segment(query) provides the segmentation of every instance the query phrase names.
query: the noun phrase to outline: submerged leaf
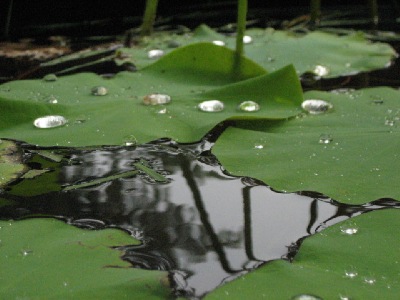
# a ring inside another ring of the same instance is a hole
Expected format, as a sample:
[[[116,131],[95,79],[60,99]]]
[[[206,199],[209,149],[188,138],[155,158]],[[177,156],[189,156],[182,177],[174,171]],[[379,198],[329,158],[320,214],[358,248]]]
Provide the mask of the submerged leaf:
[[[233,50],[203,43],[182,48],[162,58],[156,63],[140,72],[134,73],[123,72],[110,79],[105,79],[93,74],[85,73],[62,77],[53,83],[40,80],[15,81],[5,84],[0,95],[0,103],[3,107],[0,120],[0,136],[12,138],[44,146],[64,146],[123,145],[127,136],[134,136],[139,144],[166,137],[182,142],[194,142],[199,140],[210,130],[219,123],[227,119],[270,118],[274,119],[285,118],[296,115],[299,111],[302,98],[301,87],[293,67],[289,66],[270,74],[250,60],[243,58],[243,73],[239,79],[232,74]],[[68,123],[61,127],[43,129],[34,127],[32,123],[35,119],[47,115],[60,115],[67,119]],[[198,110],[197,105],[203,101],[215,99],[225,102],[225,109],[218,113],[208,114]],[[143,105],[143,98],[155,92],[171,97],[170,103],[162,105]],[[245,100],[256,101],[262,109],[252,113],[240,111],[236,107]],[[105,86],[108,90],[108,94],[100,97],[91,95],[91,89],[96,86]],[[54,105],[42,100],[50,95],[57,95],[58,103]]]
[[[83,230],[53,219],[31,219],[20,221],[0,221],[1,235],[1,251],[0,259],[1,269],[0,276],[2,284],[0,288],[0,295],[2,299],[18,299],[22,298],[39,299],[72,298],[77,299],[102,298],[114,299],[131,298],[133,294],[136,299],[156,299],[165,298],[170,294],[170,289],[161,284],[161,280],[166,280],[167,276],[166,272],[144,270],[131,268],[129,263],[123,261],[120,257],[123,253],[111,247],[134,244],[139,243],[126,233],[120,230],[110,229],[95,231]]]
[[[400,114],[399,91],[389,88],[373,88],[340,94],[316,91],[305,93],[305,99],[323,99],[333,105],[333,110],[319,114],[306,114],[301,117],[282,122],[249,122],[240,125],[248,129],[228,128],[217,141],[212,151],[227,170],[234,175],[253,177],[262,180],[276,190],[291,192],[300,191],[313,191],[322,193],[342,203],[360,204],[387,197],[400,200],[400,191],[397,187],[400,179],[400,162],[399,157],[400,137]]]
[[[313,295],[319,299],[397,299],[400,292],[399,284],[400,278],[398,271],[400,239],[394,232],[393,228],[400,226],[400,211],[393,209],[367,213],[335,225],[305,240],[301,246],[299,252],[292,263],[281,260],[271,262],[239,279],[222,286],[210,294],[205,299],[242,299],[246,298],[285,299],[304,299],[294,297],[302,295]],[[350,235],[343,233],[344,226],[351,228],[356,226],[358,230],[356,234]]]

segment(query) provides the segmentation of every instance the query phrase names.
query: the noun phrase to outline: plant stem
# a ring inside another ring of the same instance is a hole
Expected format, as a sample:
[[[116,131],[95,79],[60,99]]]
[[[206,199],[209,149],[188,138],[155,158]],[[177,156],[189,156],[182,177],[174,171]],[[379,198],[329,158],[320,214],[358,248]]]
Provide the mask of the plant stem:
[[[248,5],[248,1],[246,0],[238,0],[238,9],[237,22],[236,45],[236,49],[235,53],[234,60],[233,72],[235,76],[239,78],[241,75],[241,57],[243,56],[244,52],[244,47],[243,38],[245,33],[246,27],[246,22]]]
[[[310,7],[311,11],[310,13],[310,17],[311,25],[314,26],[318,26],[320,22],[321,12],[321,1],[319,0],[311,0]]]
[[[10,28],[11,19],[13,4],[13,0],[9,0],[7,13],[6,18],[5,26],[4,31],[4,36],[7,40],[9,38],[9,34]]]
[[[378,9],[378,7],[377,0],[369,0],[368,2],[370,11],[370,15],[372,20],[372,23],[375,25],[377,25],[379,20]]]
[[[158,3],[158,0],[146,0],[146,6],[143,18],[143,22],[141,28],[141,35],[144,36],[151,35],[153,31],[153,27],[156,15]]]

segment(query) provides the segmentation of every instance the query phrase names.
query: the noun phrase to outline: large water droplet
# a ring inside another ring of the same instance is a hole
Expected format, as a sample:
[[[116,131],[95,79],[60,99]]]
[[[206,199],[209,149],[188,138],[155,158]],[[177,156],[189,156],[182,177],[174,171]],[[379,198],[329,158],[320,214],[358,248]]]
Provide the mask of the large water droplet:
[[[245,112],[255,112],[259,110],[260,110],[260,108],[259,104],[253,101],[243,101],[243,102],[239,104],[238,109]]]
[[[128,135],[130,136],[126,136],[123,141],[125,146],[130,146],[128,147],[136,146],[137,144],[137,140],[135,136],[133,135]]]
[[[171,101],[171,97],[168,95],[164,94],[154,93],[155,94],[150,94],[143,97],[143,103],[146,105],[160,105],[169,103]]]
[[[323,299],[319,297],[314,295],[306,294],[300,294],[302,295],[298,295],[291,298],[293,300],[321,300]]]
[[[147,54],[149,59],[157,59],[163,56],[166,53],[163,50],[159,49],[152,49],[154,50],[149,50]]]
[[[52,128],[62,126],[66,124],[67,122],[67,118],[66,120],[63,116],[55,115],[48,115],[50,116],[46,116],[38,118],[33,122],[34,126],[38,128]]]
[[[43,79],[45,81],[49,82],[53,82],[57,80],[58,79],[56,75],[54,74],[48,74],[44,76]]]
[[[316,65],[313,70],[312,73],[313,73],[318,76],[320,77],[325,76],[329,74],[329,69],[326,67],[322,65]]]
[[[353,235],[357,233],[358,232],[358,228],[355,224],[349,223],[348,223],[341,226],[340,227],[340,231],[344,234],[349,235]]]
[[[219,112],[223,110],[224,108],[224,103],[218,100],[206,100],[208,101],[204,101],[199,104],[198,107],[201,111],[208,112]]]
[[[328,144],[332,142],[333,140],[332,136],[329,134],[321,134],[319,138],[319,143],[322,144]]]
[[[247,35],[243,36],[243,43],[245,44],[249,44],[253,42],[253,38],[250,36]]]
[[[315,99],[310,99],[302,102],[302,105],[301,105],[303,109],[311,114],[318,114],[326,112],[334,107],[333,106],[333,105],[327,101]]]
[[[106,87],[100,86],[95,86],[97,87],[93,87],[91,90],[92,95],[99,96],[103,96],[108,94],[108,91]]]
[[[225,42],[220,40],[215,40],[212,42],[214,45],[221,46],[225,46]]]

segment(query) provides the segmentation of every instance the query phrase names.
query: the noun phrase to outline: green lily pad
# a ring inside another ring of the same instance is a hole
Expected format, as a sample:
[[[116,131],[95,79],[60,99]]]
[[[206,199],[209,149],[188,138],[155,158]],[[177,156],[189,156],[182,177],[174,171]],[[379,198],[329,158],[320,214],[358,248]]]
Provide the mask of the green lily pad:
[[[18,151],[17,146],[14,142],[5,140],[0,140],[0,187],[4,186],[11,181],[15,179],[20,175],[26,172],[26,167],[22,161],[22,152]]]
[[[251,42],[245,45],[245,55],[266,69],[272,71],[277,70],[289,64],[294,64],[298,74],[309,72],[321,77],[327,78],[340,76],[384,68],[389,65],[396,56],[396,52],[389,44],[381,43],[372,43],[366,38],[364,33],[356,32],[340,36],[335,34],[319,31],[315,31],[302,35],[287,31],[274,30],[270,29],[250,29],[245,33],[252,38]],[[190,35],[156,34],[153,38],[149,38],[137,47],[131,48],[125,48],[118,50],[131,56],[128,60],[134,63],[138,68],[142,68],[155,62],[148,58],[148,51],[152,49],[159,49],[167,53],[174,49],[168,46],[172,44],[183,45],[202,41],[207,42],[219,41],[224,43],[227,48],[235,49],[235,37],[220,34],[205,25],[201,25]]]
[[[301,246],[299,252],[292,263],[282,260],[274,261],[238,279],[220,287],[209,295],[205,299],[241,299],[248,298],[283,299],[397,299],[400,292],[400,276],[398,270],[398,266],[400,259],[400,239],[393,229],[400,226],[400,211],[394,209],[371,212],[332,226],[317,234],[306,239]],[[317,298],[301,298],[300,295],[312,295]]]
[[[400,191],[397,187],[400,180],[400,162],[399,158],[400,138],[400,129],[399,125],[400,113],[399,91],[389,88],[381,87],[340,94],[313,91],[305,93],[305,99],[324,99],[333,105],[333,110],[317,115],[306,114],[301,117],[278,123],[264,122],[240,124],[246,129],[228,128],[217,141],[212,151],[227,170],[234,175],[249,176],[260,179],[276,190],[289,192],[304,191],[313,191],[322,193],[342,203],[360,204],[387,197],[400,200]]]
[[[170,293],[170,289],[161,282],[168,282],[166,272],[144,270],[131,268],[129,264],[121,259],[122,252],[111,247],[139,243],[122,230],[110,229],[96,231],[82,230],[53,219],[32,219],[20,221],[0,221],[1,235],[0,261],[1,265],[0,279],[1,279],[0,295],[2,299],[82,299],[118,299],[131,298],[133,294],[136,299],[155,299],[166,298]]]
[[[0,137],[7,137],[45,146],[66,146],[123,145],[127,137],[134,138],[139,144],[166,137],[182,142],[194,142],[200,140],[206,133],[223,120],[229,119],[270,118],[275,119],[291,117],[299,113],[299,105],[302,100],[301,87],[293,67],[289,66],[270,74],[250,60],[243,58],[243,72],[239,78],[232,74],[234,52],[228,49],[205,43],[180,48],[139,73],[121,72],[112,79],[105,79],[97,75],[84,73],[63,77],[54,82],[38,80],[14,81],[0,86],[0,104],[2,108],[0,123]],[[32,124],[35,119],[47,115],[61,115],[69,121],[66,125],[54,128],[37,128]],[[204,100],[218,99],[225,103],[225,109],[220,112],[207,113],[199,110],[196,106]],[[167,94],[172,98],[171,103],[163,105],[143,105],[143,97],[153,93]],[[252,100],[260,103],[261,109],[256,112],[244,112],[237,109],[238,104],[246,100]],[[91,89],[97,86],[102,86],[108,89],[108,94],[101,96],[91,95]]]

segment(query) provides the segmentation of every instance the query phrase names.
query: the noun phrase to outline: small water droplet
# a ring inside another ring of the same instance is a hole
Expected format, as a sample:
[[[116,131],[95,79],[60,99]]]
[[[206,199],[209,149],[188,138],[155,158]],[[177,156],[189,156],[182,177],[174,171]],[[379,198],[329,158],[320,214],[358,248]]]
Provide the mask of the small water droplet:
[[[21,249],[21,253],[23,256],[27,256],[33,253],[33,251],[29,249],[23,249],[22,251]]]
[[[343,294],[339,294],[339,299],[342,300],[349,300],[352,299],[348,296]]]
[[[316,65],[313,70],[312,73],[313,73],[318,76],[320,77],[325,76],[329,74],[329,69],[326,67],[322,65]]]
[[[134,135],[130,135],[125,137],[123,142],[125,146],[130,146],[128,147],[136,146],[137,144],[137,140],[135,136]]]
[[[167,112],[167,108],[163,108],[159,110],[158,109],[157,114],[166,114]]]
[[[256,144],[255,146],[254,144],[254,149],[262,149],[265,147],[261,144]]]
[[[48,97],[46,101],[51,104],[56,104],[58,103],[58,99],[52,95],[49,97]]]
[[[58,78],[57,77],[55,74],[48,74],[44,76],[43,79],[44,81],[48,82],[52,82],[57,81]]]
[[[353,235],[357,233],[358,231],[358,227],[353,223],[348,223],[341,226],[340,227],[340,231],[344,234],[349,235]]]
[[[358,272],[355,269],[355,268],[352,267],[348,269],[345,272],[345,276],[348,278],[356,278],[354,277],[358,276]]]
[[[333,105],[327,101],[315,99],[310,99],[302,102],[302,105],[301,105],[303,109],[311,114],[318,114],[326,112],[334,107],[333,106]]]
[[[329,134],[321,134],[319,138],[319,143],[322,144],[328,144],[332,142],[333,140],[332,136]]]
[[[220,40],[215,40],[211,42],[214,43],[212,44],[219,46],[225,46],[225,42]]]
[[[308,294],[300,294],[302,295],[298,295],[291,298],[293,300],[321,300],[323,299],[319,297],[314,295]]]
[[[166,104],[170,102],[171,102],[171,97],[168,95],[164,94],[154,93],[155,94],[150,94],[143,97],[143,104],[148,105],[157,105]]]
[[[204,101],[199,104],[198,107],[201,111],[208,112],[219,112],[223,110],[224,108],[224,103],[218,100],[206,100],[208,101]]]
[[[48,115],[50,116],[46,116],[38,118],[33,122],[34,126],[38,128],[52,128],[62,126],[66,124],[67,122],[67,118],[66,120],[63,116],[55,115]]]
[[[166,53],[163,50],[159,49],[152,49],[154,50],[149,50],[147,54],[149,59],[157,59],[163,56]]]
[[[63,282],[63,286],[66,287],[68,286],[68,283],[67,282]]]
[[[260,110],[260,108],[259,104],[253,101],[243,101],[243,102],[239,104],[238,109],[245,112],[255,112]]]
[[[365,277],[364,280],[365,283],[372,285],[376,283],[376,279],[372,277]]]
[[[99,96],[104,96],[108,94],[108,91],[106,87],[100,86],[95,86],[97,87],[93,87],[91,90],[92,95]]]
[[[253,42],[253,38],[250,36],[247,35],[243,36],[243,43],[245,44],[249,44]]]
[[[391,126],[391,127],[395,125],[395,118],[391,117],[386,117],[385,120],[385,125],[390,126]]]

